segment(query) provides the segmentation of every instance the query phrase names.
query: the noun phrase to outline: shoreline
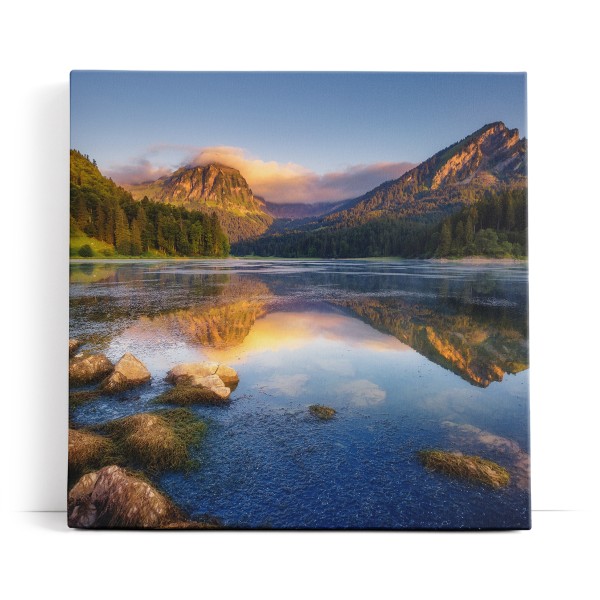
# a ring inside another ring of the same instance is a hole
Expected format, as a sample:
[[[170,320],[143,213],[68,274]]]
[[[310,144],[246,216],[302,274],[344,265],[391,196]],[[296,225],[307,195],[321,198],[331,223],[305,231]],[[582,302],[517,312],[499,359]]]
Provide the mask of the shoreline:
[[[162,262],[185,261],[216,261],[239,260],[271,261],[275,260],[295,262],[301,261],[305,262],[330,261],[364,261],[381,262],[404,261],[412,262],[419,261],[438,264],[450,263],[479,265],[486,264],[528,264],[528,258],[497,258],[481,256],[476,256],[456,258],[407,258],[391,256],[385,257],[328,258],[316,258],[312,257],[300,258],[295,258],[271,256],[267,257],[251,256],[231,256],[227,257],[166,257],[162,258],[146,257],[111,257],[69,258],[69,264],[121,262]]]

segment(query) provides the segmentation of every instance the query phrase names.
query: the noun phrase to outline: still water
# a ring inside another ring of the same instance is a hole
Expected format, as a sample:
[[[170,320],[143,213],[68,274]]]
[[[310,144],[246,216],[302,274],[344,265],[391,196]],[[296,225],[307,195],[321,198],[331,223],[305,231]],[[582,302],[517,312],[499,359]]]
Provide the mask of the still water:
[[[237,370],[241,380],[228,406],[191,406],[192,410],[209,425],[207,435],[195,453],[199,467],[188,473],[166,473],[156,481],[169,496],[193,517],[212,515],[230,527],[327,528],[524,528],[529,526],[527,265],[521,264],[470,264],[421,261],[353,261],[211,260],[205,261],[78,263],[71,264],[70,335],[87,341],[85,349],[104,352],[114,362],[128,350],[144,362],[152,374],[152,383],[117,397],[101,397],[71,411],[72,425],[83,426],[161,407],[151,401],[170,386],[163,381],[167,371],[177,363],[207,360],[226,363]],[[508,468],[512,481],[506,489],[493,490],[426,471],[416,458],[416,451],[431,448],[481,455]],[[307,406],[317,403],[333,407],[338,415],[325,423],[311,416]]]

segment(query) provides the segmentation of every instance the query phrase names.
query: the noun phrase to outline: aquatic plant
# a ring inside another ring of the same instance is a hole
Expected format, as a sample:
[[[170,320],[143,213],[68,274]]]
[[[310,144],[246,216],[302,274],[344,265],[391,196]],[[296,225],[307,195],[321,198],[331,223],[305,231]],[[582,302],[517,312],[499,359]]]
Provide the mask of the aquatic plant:
[[[494,488],[500,488],[508,485],[510,478],[508,471],[496,463],[478,456],[469,456],[458,453],[448,452],[437,450],[423,450],[418,452],[419,459],[426,468],[442,473],[450,477],[461,479],[490,486]]]
[[[309,405],[309,410],[311,414],[323,420],[329,420],[333,418],[336,413],[335,409],[319,404]]]

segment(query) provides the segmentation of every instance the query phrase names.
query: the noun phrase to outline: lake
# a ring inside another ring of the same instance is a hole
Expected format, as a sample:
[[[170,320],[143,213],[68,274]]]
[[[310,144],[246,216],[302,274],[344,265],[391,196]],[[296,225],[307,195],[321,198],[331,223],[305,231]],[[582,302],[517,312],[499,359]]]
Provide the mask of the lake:
[[[526,263],[467,263],[407,260],[361,261],[227,260],[72,262],[70,269],[70,336],[86,340],[86,349],[105,353],[114,363],[127,351],[142,360],[153,376],[150,384],[117,396],[102,396],[71,411],[71,423],[78,428],[161,407],[152,401],[170,386],[164,380],[167,371],[177,363],[207,360],[226,363],[238,371],[240,382],[227,406],[192,405],[191,409],[208,424],[206,436],[194,453],[199,465],[190,472],[169,472],[155,481],[191,517],[215,516],[227,527],[258,528],[492,529],[529,527],[528,275]],[[491,489],[424,469],[416,454],[421,449],[438,449],[478,455],[501,464],[512,477],[507,488]],[[325,404],[338,412],[330,421],[320,421],[307,411],[310,404]]]

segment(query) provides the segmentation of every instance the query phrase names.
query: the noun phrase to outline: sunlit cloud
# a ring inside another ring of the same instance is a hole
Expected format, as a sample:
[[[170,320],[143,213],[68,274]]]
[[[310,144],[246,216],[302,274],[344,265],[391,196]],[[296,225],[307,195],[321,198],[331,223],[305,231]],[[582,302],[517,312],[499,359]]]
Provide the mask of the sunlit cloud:
[[[290,162],[265,161],[249,155],[247,151],[239,147],[221,146],[194,148],[187,146],[171,146],[166,144],[154,146],[148,150],[144,156],[133,160],[131,164],[114,166],[106,171],[114,180],[123,185],[147,182],[168,174],[182,166],[202,166],[215,162],[238,169],[247,181],[255,194],[275,203],[301,203],[334,202],[360,196],[387,180],[398,178],[415,165],[407,162],[382,162],[364,165],[353,165],[339,171],[320,175],[301,165]],[[171,159],[168,164],[158,165],[162,157]],[[173,156],[179,152],[180,162],[172,162]]]

